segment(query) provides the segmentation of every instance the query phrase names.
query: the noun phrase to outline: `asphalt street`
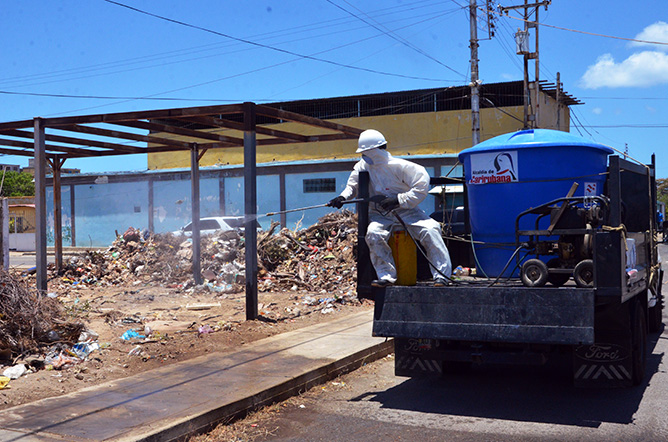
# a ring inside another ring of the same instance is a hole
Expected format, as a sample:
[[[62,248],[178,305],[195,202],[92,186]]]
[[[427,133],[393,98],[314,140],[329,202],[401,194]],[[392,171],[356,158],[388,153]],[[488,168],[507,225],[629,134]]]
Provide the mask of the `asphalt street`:
[[[307,441],[339,441],[418,440],[422,442],[441,441],[667,441],[668,437],[668,363],[665,356],[668,352],[668,332],[664,331],[648,335],[648,360],[644,384],[637,387],[618,389],[580,389],[572,386],[570,358],[565,355],[539,367],[513,366],[476,368],[466,373],[449,375],[440,379],[414,379],[394,376],[394,360],[386,358],[343,378],[338,385],[330,384],[311,401],[306,395],[304,408],[288,408],[275,423],[273,435],[261,440],[286,442]],[[660,245],[661,254],[668,258],[668,246]],[[663,293],[668,293],[668,284],[664,278]],[[664,324],[668,315],[664,309]]]
[[[34,252],[10,252],[9,267],[22,270],[31,268],[36,265],[36,256]],[[47,254],[47,263],[54,263],[55,259],[53,254]]]

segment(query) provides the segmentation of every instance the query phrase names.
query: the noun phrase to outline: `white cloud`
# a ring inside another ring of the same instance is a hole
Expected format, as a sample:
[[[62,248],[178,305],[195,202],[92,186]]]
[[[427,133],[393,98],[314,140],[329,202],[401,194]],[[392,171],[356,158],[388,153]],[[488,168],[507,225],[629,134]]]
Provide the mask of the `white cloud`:
[[[598,115],[602,114],[603,110],[603,109],[599,107],[596,107],[592,109],[592,113]]]
[[[633,39],[647,41],[668,43],[668,23],[660,21],[646,27],[638,34]],[[649,46],[656,50],[668,51],[668,45],[664,45],[638,42],[631,42],[629,46],[638,47],[645,47]]]
[[[620,63],[616,63],[611,54],[605,54],[599,57],[594,65],[590,65],[581,79],[581,83],[584,88],[595,89],[606,87],[614,88],[623,87],[648,87],[663,84],[668,84],[668,54],[656,51],[643,51],[632,55]]]

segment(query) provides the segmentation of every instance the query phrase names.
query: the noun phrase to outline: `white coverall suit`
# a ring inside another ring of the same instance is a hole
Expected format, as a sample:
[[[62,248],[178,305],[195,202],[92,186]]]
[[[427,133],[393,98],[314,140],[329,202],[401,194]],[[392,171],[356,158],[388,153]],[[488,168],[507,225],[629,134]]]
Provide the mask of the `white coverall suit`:
[[[370,197],[381,195],[388,197],[396,196],[400,205],[396,212],[406,224],[413,238],[419,241],[426,251],[428,259],[436,268],[430,267],[434,279],[443,277],[439,272],[448,277],[451,277],[452,266],[448,251],[442,238],[440,224],[417,206],[427,197],[430,178],[424,167],[406,160],[395,158],[384,149],[374,148],[363,152],[363,159],[356,163],[341,196],[347,200],[357,196],[360,172],[369,171],[370,181]],[[383,213],[380,206],[372,202],[370,206],[369,215],[370,221],[366,236],[366,241],[369,247],[371,260],[379,279],[395,283],[397,279],[397,271],[388,241],[393,228],[404,228],[392,213]]]

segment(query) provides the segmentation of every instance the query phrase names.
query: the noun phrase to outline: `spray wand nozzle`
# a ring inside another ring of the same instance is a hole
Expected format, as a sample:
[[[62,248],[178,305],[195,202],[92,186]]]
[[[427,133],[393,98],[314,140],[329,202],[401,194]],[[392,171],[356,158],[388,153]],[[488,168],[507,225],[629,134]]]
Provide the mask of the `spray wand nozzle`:
[[[300,211],[313,209],[325,207],[331,207],[326,203],[317,205],[298,208],[280,211],[274,212],[270,212],[263,216],[267,217],[282,214]],[[366,201],[365,199],[352,199],[350,200],[342,201],[342,204],[360,203]]]

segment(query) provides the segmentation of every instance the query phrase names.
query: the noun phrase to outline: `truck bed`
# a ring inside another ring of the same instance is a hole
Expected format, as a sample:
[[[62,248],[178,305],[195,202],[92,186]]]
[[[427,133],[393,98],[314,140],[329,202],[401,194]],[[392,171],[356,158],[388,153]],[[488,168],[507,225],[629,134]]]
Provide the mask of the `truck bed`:
[[[473,286],[430,287],[422,286],[393,286],[381,291],[376,295],[373,335],[384,337],[437,339],[446,340],[578,345],[594,343],[594,316],[595,290],[573,287],[554,288],[550,287],[532,288],[520,286],[501,287]]]

